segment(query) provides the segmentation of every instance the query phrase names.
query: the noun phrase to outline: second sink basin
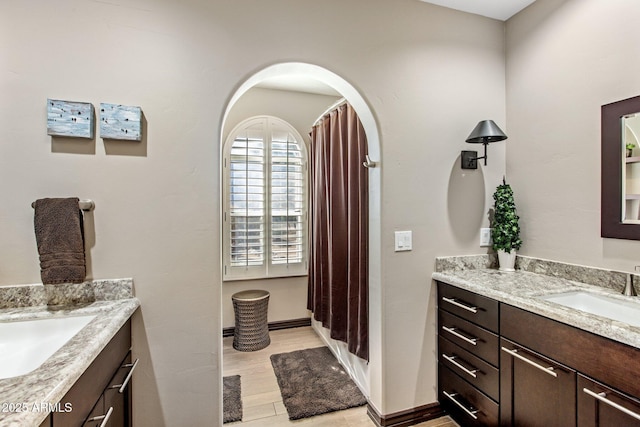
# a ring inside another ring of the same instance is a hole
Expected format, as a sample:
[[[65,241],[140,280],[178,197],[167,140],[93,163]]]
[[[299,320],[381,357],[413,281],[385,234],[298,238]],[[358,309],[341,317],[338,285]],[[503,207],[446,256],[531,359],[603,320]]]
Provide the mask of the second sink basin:
[[[0,375],[0,379],[16,377],[30,372],[37,368],[74,336],[96,316],[90,315],[88,316],[73,316],[22,321],[0,322]]]
[[[626,323],[635,326],[640,326],[640,304],[629,301],[621,300],[583,291],[572,291],[563,293],[547,295],[538,298],[572,308]]]

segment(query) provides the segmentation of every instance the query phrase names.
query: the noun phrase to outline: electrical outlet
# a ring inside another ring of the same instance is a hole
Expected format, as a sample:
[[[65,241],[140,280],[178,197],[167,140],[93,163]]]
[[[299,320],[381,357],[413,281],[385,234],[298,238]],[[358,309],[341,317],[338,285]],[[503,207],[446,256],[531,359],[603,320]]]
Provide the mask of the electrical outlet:
[[[481,228],[480,233],[480,246],[483,247],[487,247],[491,245],[491,228]]]

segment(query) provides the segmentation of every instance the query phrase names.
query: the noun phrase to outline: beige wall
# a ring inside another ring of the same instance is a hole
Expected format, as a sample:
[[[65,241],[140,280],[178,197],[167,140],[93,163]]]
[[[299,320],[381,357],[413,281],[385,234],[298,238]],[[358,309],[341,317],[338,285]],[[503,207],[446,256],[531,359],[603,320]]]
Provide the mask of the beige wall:
[[[507,111],[509,134],[507,146],[507,173],[515,192],[516,200],[522,221],[523,254],[569,262],[632,271],[640,259],[638,242],[600,238],[600,106],[640,94],[640,57],[632,52],[637,52],[640,29],[636,22],[640,16],[640,3],[622,0],[539,0],[507,23]]]
[[[234,105],[230,111],[224,124],[223,134],[225,142],[231,129],[243,120],[253,116],[262,115],[269,115],[278,117],[290,123],[302,136],[308,145],[309,141],[308,134],[316,119],[330,106],[337,101],[340,97],[305,93],[298,93],[281,90],[275,90],[255,87],[246,92]],[[231,297],[234,293],[249,289],[263,289],[270,292],[270,299],[268,315],[268,322],[297,319],[311,316],[307,308],[307,276],[299,277],[258,280],[228,281],[223,283],[222,292],[223,327],[234,327],[234,315]]]
[[[381,146],[381,265],[381,290],[374,300],[381,309],[376,359],[379,390],[372,402],[383,415],[435,401],[435,308],[430,277],[435,255],[479,253],[478,238],[494,188],[504,172],[505,143],[489,146],[489,166],[468,172],[459,170],[459,151],[471,148],[463,141],[479,119],[492,118],[512,136],[505,123],[504,25],[500,22],[409,0],[329,0],[329,4],[284,0],[183,1],[125,0],[118,2],[10,0],[0,3],[0,192],[4,197],[0,214],[0,285],[39,282],[30,203],[38,197],[75,195],[96,200],[96,211],[87,219],[91,278],[133,277],[142,307],[134,322],[134,349],[142,362],[135,378],[135,420],[138,425],[173,426],[211,425],[220,415],[220,333],[222,326],[219,236],[219,130],[226,104],[243,80],[273,63],[296,61],[316,64],[341,76],[360,92],[376,116]],[[147,123],[143,143],[51,139],[45,132],[47,97],[94,103],[107,102],[141,106]],[[393,252],[393,231],[413,229],[413,252]]]

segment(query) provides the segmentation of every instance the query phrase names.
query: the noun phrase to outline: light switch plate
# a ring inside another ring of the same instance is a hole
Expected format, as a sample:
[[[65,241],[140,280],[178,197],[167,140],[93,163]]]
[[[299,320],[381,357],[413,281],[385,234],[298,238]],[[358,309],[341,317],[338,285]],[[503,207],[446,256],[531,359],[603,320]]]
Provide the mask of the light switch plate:
[[[395,231],[395,252],[404,251],[412,251],[412,231]]]
[[[483,247],[487,247],[491,245],[491,228],[481,228],[480,233],[480,246]]]

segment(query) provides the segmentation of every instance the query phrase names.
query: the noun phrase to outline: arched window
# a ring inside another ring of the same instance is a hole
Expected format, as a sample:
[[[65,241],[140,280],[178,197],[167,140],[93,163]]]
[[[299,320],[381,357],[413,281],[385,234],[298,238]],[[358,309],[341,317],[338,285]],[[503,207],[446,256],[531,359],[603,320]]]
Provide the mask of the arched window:
[[[223,186],[224,208],[223,240],[224,280],[232,280],[303,275],[307,273],[307,237],[308,233],[307,194],[307,149],[301,136],[290,124],[276,117],[259,116],[247,119],[234,128],[225,142],[223,167],[224,171]]]

